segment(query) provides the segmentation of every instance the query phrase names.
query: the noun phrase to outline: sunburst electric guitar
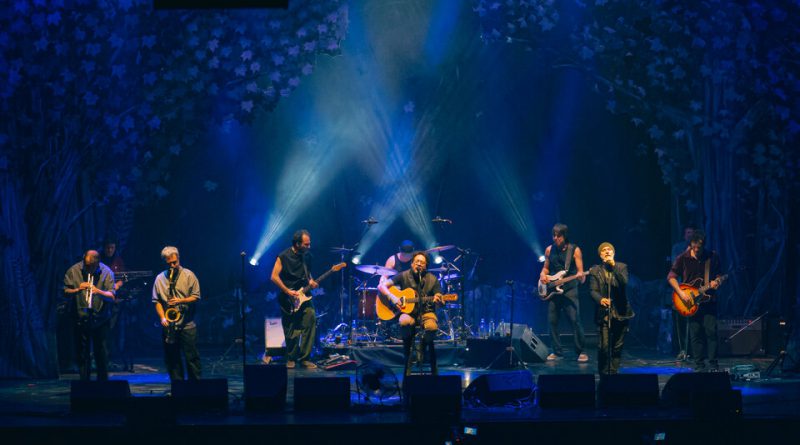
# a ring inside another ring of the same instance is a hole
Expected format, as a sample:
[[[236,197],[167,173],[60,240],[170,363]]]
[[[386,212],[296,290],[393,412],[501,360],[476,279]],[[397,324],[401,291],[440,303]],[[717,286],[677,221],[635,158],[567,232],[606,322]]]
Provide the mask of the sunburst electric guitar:
[[[407,314],[413,311],[417,303],[422,302],[429,302],[433,300],[433,296],[430,297],[426,296],[421,299],[416,296],[416,292],[411,288],[401,290],[395,286],[393,286],[388,289],[392,295],[400,299],[399,303],[395,306],[390,303],[385,305],[380,294],[376,300],[376,312],[378,317],[382,320],[392,320],[397,316],[398,312]],[[458,297],[457,294],[445,294],[441,296],[443,301],[457,301]],[[388,305],[394,306],[394,310],[392,307]]]
[[[299,295],[296,297],[289,296],[292,306],[291,312],[293,313],[299,310],[303,303],[309,301],[314,297],[310,294],[311,286],[309,285],[297,290]],[[343,262],[335,265],[316,279],[318,283],[323,281],[325,279],[332,273],[337,272],[346,267],[347,263]]]
[[[702,277],[691,282],[692,284],[682,282],[679,286],[682,291],[690,297],[688,302],[681,299],[677,292],[673,292],[672,298],[675,309],[684,317],[692,317],[698,310],[700,304],[710,301],[713,297],[706,293],[711,287],[711,283],[699,287],[692,285],[702,281]],[[726,273],[715,280],[721,285],[727,279],[728,275]]]

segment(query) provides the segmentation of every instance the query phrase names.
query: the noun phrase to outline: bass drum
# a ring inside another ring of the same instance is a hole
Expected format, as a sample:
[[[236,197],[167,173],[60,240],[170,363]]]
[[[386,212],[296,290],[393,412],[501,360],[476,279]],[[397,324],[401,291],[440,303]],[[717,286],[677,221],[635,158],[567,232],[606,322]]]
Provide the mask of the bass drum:
[[[360,319],[374,319],[377,317],[376,310],[376,300],[379,296],[379,292],[377,288],[371,287],[362,290],[357,294],[358,302],[358,310],[356,317]]]

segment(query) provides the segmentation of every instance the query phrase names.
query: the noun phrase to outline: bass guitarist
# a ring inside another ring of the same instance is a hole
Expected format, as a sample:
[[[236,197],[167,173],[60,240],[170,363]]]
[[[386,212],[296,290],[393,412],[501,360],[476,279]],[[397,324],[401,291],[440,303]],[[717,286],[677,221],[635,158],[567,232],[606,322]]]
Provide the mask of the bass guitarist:
[[[312,289],[318,287],[318,283],[311,277],[308,255],[311,245],[310,233],[306,230],[299,230],[292,236],[292,245],[277,256],[271,275],[271,280],[281,291],[278,297],[278,302],[280,307],[282,324],[286,345],[286,366],[290,369],[295,368],[297,362],[304,368],[313,369],[318,367],[309,359],[313,347],[316,330],[316,316],[312,301],[305,302],[298,309],[294,311],[294,300],[300,297],[298,290],[308,285]]]
[[[564,293],[552,296],[548,301],[548,320],[552,345],[552,351],[547,357],[548,362],[559,359],[564,356],[558,329],[559,316],[562,311],[566,314],[573,328],[576,354],[578,362],[585,363],[590,359],[584,352],[585,341],[583,328],[580,319],[578,292],[576,280],[563,284]],[[560,223],[553,225],[552,234],[553,244],[547,247],[545,253],[545,260],[540,275],[540,282],[545,284],[549,281],[548,274],[566,270],[568,276],[581,274],[580,283],[585,281],[582,252],[579,247],[569,242],[567,225]]]
[[[421,297],[433,297],[429,299],[422,299],[411,314],[401,313],[398,319],[402,335],[405,364],[404,375],[409,376],[411,368],[411,351],[414,341],[416,320],[421,319],[424,332],[420,346],[420,356],[424,355],[424,351],[428,349],[431,366],[431,373],[436,376],[438,372],[434,344],[434,339],[439,329],[438,322],[435,312],[436,306],[443,303],[440,285],[435,276],[427,271],[428,257],[425,252],[419,251],[413,254],[411,262],[411,269],[405,271],[390,278],[379,284],[378,289],[391,307],[400,305],[400,299],[389,291],[393,285],[400,289],[414,289],[417,295]]]
[[[717,351],[717,303],[712,293],[719,287],[721,278],[720,269],[720,259],[716,252],[704,250],[705,234],[702,230],[696,230],[692,235],[688,249],[678,256],[672,266],[667,278],[668,282],[676,294],[685,302],[692,302],[692,297],[682,290],[678,281],[696,286],[709,285],[708,293],[712,296],[711,300],[700,305],[697,311],[689,320],[689,338],[695,362],[695,371],[704,371],[706,367],[705,362],[706,354],[712,371],[718,370]]]

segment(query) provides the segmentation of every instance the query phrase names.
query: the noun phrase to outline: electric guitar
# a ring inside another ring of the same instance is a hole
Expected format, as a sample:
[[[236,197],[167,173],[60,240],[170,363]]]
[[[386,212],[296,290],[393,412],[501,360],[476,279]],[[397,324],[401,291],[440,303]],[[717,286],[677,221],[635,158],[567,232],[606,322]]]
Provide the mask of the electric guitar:
[[[581,278],[589,274],[589,271],[580,272],[572,276],[564,277],[567,273],[566,269],[551,275],[547,275],[548,282],[544,283],[540,280],[538,283],[538,295],[542,301],[547,301],[556,295],[563,294],[564,291],[561,286],[573,280]]]
[[[688,302],[681,299],[677,292],[673,292],[672,298],[675,309],[684,317],[692,317],[698,310],[700,304],[710,301],[714,297],[706,293],[711,287],[711,283],[704,286],[697,287],[686,283],[681,283],[679,286],[682,291],[690,297]],[[727,279],[728,275],[726,273],[715,280],[721,285]],[[698,278],[691,283],[697,283],[704,279]]]
[[[291,313],[297,312],[304,303],[311,300],[313,295],[309,294],[312,286],[308,285],[297,290],[299,295],[295,297],[288,295],[292,304]],[[347,263],[343,262],[335,265],[316,279],[317,283],[321,282],[325,279],[332,273],[337,272],[346,267]]]
[[[376,300],[376,312],[378,317],[382,320],[386,321],[394,319],[397,315],[397,311],[408,314],[413,311],[417,303],[422,302],[429,302],[433,300],[433,296],[426,296],[421,298],[417,297],[414,289],[410,288],[401,290],[395,286],[393,286],[388,289],[392,295],[401,299],[396,306],[389,301],[385,305],[380,294]],[[444,294],[441,301],[457,301],[459,295],[455,294]]]

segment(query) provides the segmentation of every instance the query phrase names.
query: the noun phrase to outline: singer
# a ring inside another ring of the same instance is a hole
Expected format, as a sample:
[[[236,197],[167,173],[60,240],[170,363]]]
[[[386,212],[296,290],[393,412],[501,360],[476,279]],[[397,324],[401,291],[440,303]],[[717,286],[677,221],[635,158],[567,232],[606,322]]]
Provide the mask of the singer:
[[[598,356],[598,373],[603,374],[617,374],[619,370],[622,350],[629,319],[635,315],[627,297],[626,288],[629,277],[628,269],[626,264],[615,261],[615,248],[610,242],[602,242],[598,248],[598,254],[603,262],[602,266],[593,266],[590,270],[590,282],[591,296],[597,304],[595,315],[595,320],[600,334]]]
[[[82,261],[71,266],[65,274],[63,294],[69,301],[69,307],[74,316],[76,356],[81,380],[90,380],[91,366],[91,352],[93,348],[98,380],[108,380],[108,339],[112,309],[115,300],[114,275],[110,268],[100,262],[99,251],[89,250],[84,253]]]
[[[411,268],[379,284],[378,289],[385,299],[395,306],[399,304],[398,298],[389,292],[390,287],[395,286],[401,289],[413,288],[418,297],[433,297],[433,299],[420,301],[411,314],[401,314],[398,320],[401,328],[405,363],[404,376],[410,375],[411,366],[411,351],[414,341],[416,320],[421,318],[423,330],[422,340],[419,345],[418,355],[421,361],[426,349],[429,353],[432,375],[438,375],[437,364],[434,345],[434,339],[439,329],[438,322],[435,312],[436,306],[443,303],[440,285],[435,276],[427,271],[429,261],[426,252],[419,251],[412,254]]]
[[[194,273],[190,270],[181,266],[178,248],[171,246],[165,246],[161,252],[161,256],[168,266],[167,270],[157,275],[152,289],[152,299],[161,324],[163,328],[162,339],[164,350],[166,367],[171,381],[184,380],[184,366],[181,356],[182,349],[186,364],[186,374],[189,380],[198,380],[201,375],[201,363],[196,344],[197,340],[197,329],[194,315],[196,303],[201,299],[199,282]],[[178,319],[171,327],[165,313],[168,308],[176,308],[180,314]]]

